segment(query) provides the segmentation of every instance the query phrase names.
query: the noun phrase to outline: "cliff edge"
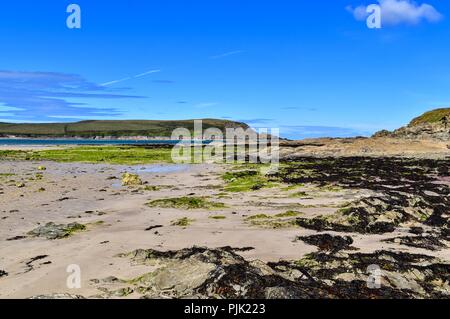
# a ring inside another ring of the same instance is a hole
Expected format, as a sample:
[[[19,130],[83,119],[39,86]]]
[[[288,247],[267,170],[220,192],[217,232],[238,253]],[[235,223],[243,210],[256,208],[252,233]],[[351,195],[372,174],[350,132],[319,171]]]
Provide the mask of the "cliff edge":
[[[442,108],[427,112],[411,121],[407,126],[400,128],[392,132],[385,130],[375,133],[374,137],[388,137],[410,139],[433,139],[447,142],[450,141],[450,108]]]

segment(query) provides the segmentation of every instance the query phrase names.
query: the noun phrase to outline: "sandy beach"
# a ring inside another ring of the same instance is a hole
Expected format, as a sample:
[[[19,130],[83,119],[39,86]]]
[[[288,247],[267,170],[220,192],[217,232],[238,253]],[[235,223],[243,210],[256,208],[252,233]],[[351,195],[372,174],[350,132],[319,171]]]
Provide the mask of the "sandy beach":
[[[98,283],[105,278],[118,278],[131,280],[154,270],[154,265],[132,263],[129,259],[118,256],[140,249],[151,249],[162,251],[186,249],[195,246],[213,249],[228,246],[239,249],[238,254],[249,261],[274,262],[299,260],[308,254],[317,251],[317,247],[295,239],[299,236],[310,236],[321,232],[290,223],[297,216],[308,219],[320,216],[330,216],[347,203],[372,197],[378,193],[373,190],[364,188],[344,188],[326,189],[313,184],[292,185],[281,182],[274,186],[246,192],[225,192],[223,174],[233,169],[231,165],[207,164],[192,165],[174,164],[119,165],[70,163],[59,163],[48,161],[16,161],[2,160],[0,164],[1,181],[0,194],[0,266],[8,275],[1,278],[0,298],[27,298],[32,296],[67,293],[88,297],[105,297],[105,289]],[[352,249],[368,254],[385,250],[426,255],[448,263],[450,259],[448,241],[445,248],[434,250],[401,245],[395,241],[385,241],[407,235],[409,231],[405,223],[393,231],[377,234],[327,231],[329,235],[352,236]],[[211,209],[193,209],[152,207],[145,204],[155,200],[181,197],[205,198],[209,201],[223,204],[223,207]],[[50,240],[44,237],[29,236],[29,232],[50,222],[64,225],[75,222],[85,226],[83,231],[76,232],[66,238]],[[81,289],[67,288],[67,267],[72,264],[79,265],[81,272]],[[142,185],[122,186],[121,176],[126,173],[137,174],[142,181]],[[137,298],[144,294],[134,291],[116,297]],[[173,222],[185,218],[190,219],[189,225],[182,227]],[[269,219],[275,216],[280,216],[274,223]],[[450,185],[448,178],[441,182]],[[289,211],[298,213],[281,215]],[[408,226],[418,226],[413,221]]]

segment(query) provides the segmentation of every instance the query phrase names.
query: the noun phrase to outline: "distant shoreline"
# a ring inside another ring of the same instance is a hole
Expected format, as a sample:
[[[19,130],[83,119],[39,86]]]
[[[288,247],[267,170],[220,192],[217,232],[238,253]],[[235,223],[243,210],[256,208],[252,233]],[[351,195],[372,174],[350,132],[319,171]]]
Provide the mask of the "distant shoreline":
[[[107,136],[81,137],[83,136],[66,137],[38,136],[27,136],[7,135],[4,136],[0,136],[0,140],[109,140],[111,141],[115,140],[138,141],[171,141],[172,139],[168,137],[156,136],[158,137],[136,136],[120,136],[122,137]]]
[[[141,139],[104,139],[82,138],[0,138],[0,146],[72,146],[107,145],[144,145],[157,145],[161,146],[166,145],[173,146],[183,141],[184,140],[155,139],[149,139],[145,140]],[[185,140],[186,143],[191,141]]]

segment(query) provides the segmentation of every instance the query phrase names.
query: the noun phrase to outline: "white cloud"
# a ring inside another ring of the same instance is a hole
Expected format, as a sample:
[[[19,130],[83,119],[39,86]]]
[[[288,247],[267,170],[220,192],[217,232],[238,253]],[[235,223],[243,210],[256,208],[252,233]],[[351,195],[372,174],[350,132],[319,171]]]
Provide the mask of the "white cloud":
[[[444,16],[436,10],[433,6],[425,3],[420,4],[411,0],[378,0],[381,8],[381,15],[382,25],[386,26],[400,25],[398,24],[416,25],[423,21],[432,22],[439,22]],[[355,8],[348,6],[346,9],[353,14],[356,20],[362,21],[368,17],[368,13],[366,12],[367,6],[362,5]]]

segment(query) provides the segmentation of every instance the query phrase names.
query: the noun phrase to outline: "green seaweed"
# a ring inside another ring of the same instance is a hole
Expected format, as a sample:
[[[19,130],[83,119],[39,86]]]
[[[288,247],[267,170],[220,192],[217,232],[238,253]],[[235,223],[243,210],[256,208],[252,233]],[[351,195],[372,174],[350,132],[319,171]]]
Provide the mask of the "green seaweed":
[[[284,213],[282,213],[275,215],[276,218],[280,218],[295,217],[302,215],[304,213],[293,211],[288,211]]]
[[[214,215],[216,216],[212,216],[208,217],[211,219],[220,220],[226,219],[226,216],[220,215]]]
[[[212,210],[225,208],[226,206],[222,203],[208,201],[205,197],[179,197],[177,198],[169,198],[154,200],[146,204],[150,207],[171,208],[184,209],[188,210],[199,209],[205,209]]]
[[[190,225],[191,223],[195,221],[194,219],[190,219],[186,217],[184,217],[182,218],[171,222],[172,227],[173,226],[186,227]]]
[[[224,190],[228,192],[246,192],[258,190],[264,188],[275,187],[277,184],[269,181],[267,177],[263,175],[257,170],[245,170],[243,171],[239,171],[229,172],[225,173],[222,177],[226,183]]]

